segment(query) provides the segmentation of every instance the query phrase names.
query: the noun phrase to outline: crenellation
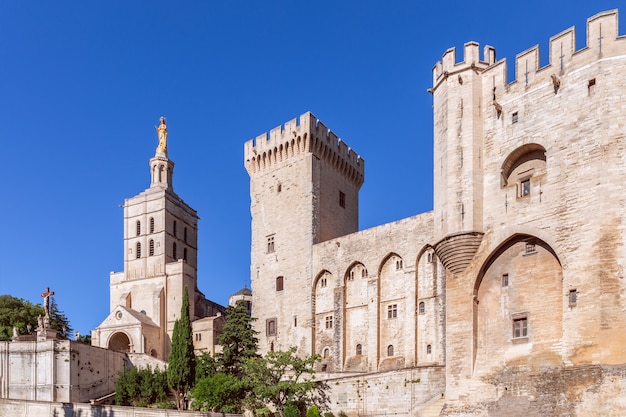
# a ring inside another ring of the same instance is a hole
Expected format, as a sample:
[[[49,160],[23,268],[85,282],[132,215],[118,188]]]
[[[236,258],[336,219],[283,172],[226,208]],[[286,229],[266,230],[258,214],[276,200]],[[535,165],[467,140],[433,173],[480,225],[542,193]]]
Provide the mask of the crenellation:
[[[557,68],[561,74],[567,68],[568,64],[572,59],[576,49],[575,38],[575,28],[571,27],[556,35],[550,38],[549,45],[550,50],[549,55],[549,62],[551,67]]]
[[[298,117],[291,120],[282,125],[270,130],[245,143],[244,147],[245,165],[250,175],[274,167],[279,167],[281,162],[297,154],[312,153],[324,160],[341,172],[353,183],[362,184],[364,176],[364,160],[321,121],[311,113],[307,112]]]
[[[526,87],[533,85],[539,68],[539,46],[537,44],[516,56],[516,80]]]

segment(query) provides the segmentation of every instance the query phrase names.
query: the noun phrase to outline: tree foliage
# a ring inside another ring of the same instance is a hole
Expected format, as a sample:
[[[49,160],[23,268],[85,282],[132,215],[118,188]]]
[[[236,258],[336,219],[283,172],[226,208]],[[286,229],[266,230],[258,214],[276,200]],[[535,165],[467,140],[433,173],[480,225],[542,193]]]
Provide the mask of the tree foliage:
[[[149,366],[143,369],[131,368],[127,368],[124,372],[120,373],[115,386],[115,401],[117,405],[144,407],[159,402],[165,402],[168,398],[166,389],[167,383],[167,377],[165,371],[155,370],[153,372]]]
[[[181,309],[180,317],[175,323],[173,331],[170,355],[169,354],[167,373],[167,382],[169,386],[174,394],[178,411],[186,409],[186,396],[195,381],[195,357],[193,344],[191,323],[189,315],[189,299],[187,287],[185,287]]]
[[[249,358],[245,364],[245,374],[252,389],[248,402],[252,409],[264,404],[271,404],[282,417],[286,405],[290,403],[302,406],[310,405],[320,396],[324,397],[322,392],[323,388],[316,383],[313,378],[315,372],[313,366],[320,359],[319,354],[301,358],[296,355],[296,348],[293,347],[286,351],[268,352],[264,358]]]
[[[218,343],[222,346],[222,351],[216,355],[217,367],[220,371],[240,378],[244,376],[244,363],[250,358],[258,358],[258,343],[257,332],[253,329],[252,324],[255,319],[249,316],[247,308],[242,300],[238,300],[234,306],[228,306],[226,309],[226,320],[224,325],[223,332],[218,338]]]
[[[244,364],[249,358],[259,358],[257,351],[258,345],[257,332],[252,328],[253,318],[248,315],[248,311],[243,301],[238,301],[235,305],[227,307],[223,332],[218,339],[218,343],[222,346],[222,351],[216,354],[214,358],[207,354],[200,357],[198,361],[196,386],[192,392],[194,407],[205,411],[215,411],[231,413],[243,413],[244,403],[251,389],[245,376]]]
[[[241,394],[243,381],[233,375],[221,372],[217,372],[201,378],[196,384],[192,391],[192,408],[202,411],[206,411],[228,413],[242,413],[242,407]]]
[[[33,304],[26,300],[14,297],[10,295],[0,295],[0,340],[11,340],[13,333],[13,326],[17,327],[19,335],[28,334],[28,324],[31,328],[31,332],[35,331],[38,325],[38,315],[44,316],[45,312],[42,306]],[[67,338],[67,335],[71,334],[72,328],[67,318],[64,313],[60,311],[54,297],[50,297],[50,327],[58,331],[58,336],[63,339]]]

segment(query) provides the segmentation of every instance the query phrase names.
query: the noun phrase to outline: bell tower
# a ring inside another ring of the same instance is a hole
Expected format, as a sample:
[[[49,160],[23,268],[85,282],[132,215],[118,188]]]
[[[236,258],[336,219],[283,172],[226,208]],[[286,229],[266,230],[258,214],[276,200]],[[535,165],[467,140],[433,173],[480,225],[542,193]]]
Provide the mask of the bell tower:
[[[167,358],[174,324],[179,315],[184,289],[188,289],[190,301],[190,316],[192,320],[206,315],[204,297],[197,289],[197,241],[198,219],[197,212],[185,203],[174,191],[172,182],[174,163],[168,158],[166,118],[161,117],[159,126],[155,126],[158,136],[158,144],[155,154],[149,161],[150,173],[150,184],[148,188],[136,196],[126,199],[124,203],[124,271],[110,274],[110,315],[92,334],[93,345],[110,348],[113,344],[117,350],[124,348],[130,352],[147,353],[162,359]]]

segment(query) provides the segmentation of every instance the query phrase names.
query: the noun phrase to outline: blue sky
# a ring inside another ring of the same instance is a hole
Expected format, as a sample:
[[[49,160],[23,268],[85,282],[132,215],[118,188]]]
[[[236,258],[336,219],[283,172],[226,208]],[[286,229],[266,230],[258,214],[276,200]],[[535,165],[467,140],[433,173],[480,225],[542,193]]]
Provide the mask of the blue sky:
[[[305,112],[311,111],[366,160],[365,182],[360,195],[360,225],[362,229],[432,210],[432,98],[426,91],[431,85],[431,69],[447,49],[472,41],[495,46],[498,60],[506,57],[513,72],[515,55],[539,43],[543,65],[547,64],[548,38],[575,24],[578,49],[585,45],[585,20],[598,12],[625,6],[626,1],[527,1],[523,3],[406,1],[264,1],[0,2],[0,144],[2,148],[2,203],[0,207],[0,292],[41,303],[40,293],[48,286],[75,329],[84,334],[98,325],[109,313],[109,272],[123,270],[123,212],[119,205],[149,186],[148,159],[154,155],[157,139],[154,129],[161,114],[168,119],[168,154],[175,163],[174,190],[200,214],[198,287],[212,300],[226,305],[228,296],[249,283],[250,222],[248,177],[243,165],[243,143]],[[619,34],[626,33],[623,17]]]

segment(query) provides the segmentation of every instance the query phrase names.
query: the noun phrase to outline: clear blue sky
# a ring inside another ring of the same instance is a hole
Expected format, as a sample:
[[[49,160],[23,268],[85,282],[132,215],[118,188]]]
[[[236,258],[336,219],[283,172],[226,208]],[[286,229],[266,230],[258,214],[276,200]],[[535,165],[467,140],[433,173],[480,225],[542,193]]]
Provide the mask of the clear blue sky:
[[[432,210],[432,127],[431,68],[448,48],[472,41],[495,46],[498,59],[507,58],[511,73],[515,55],[538,43],[545,66],[549,36],[576,25],[578,49],[585,44],[585,19],[601,11],[626,6],[626,1],[528,1],[521,3],[477,1],[204,1],[174,2],[146,1],[0,2],[0,104],[2,179],[0,214],[0,291],[41,304],[40,293],[49,285],[74,328],[84,334],[98,325],[109,313],[109,272],[123,270],[123,212],[119,205],[149,186],[148,162],[158,142],[154,128],[162,114],[168,118],[168,154],[175,163],[174,190],[200,214],[198,287],[210,298],[225,305],[230,294],[249,284],[250,221],[248,176],[243,166],[243,142],[310,110],[366,160],[366,180],[361,192],[360,228],[366,228]],[[620,17],[620,33],[625,33],[626,23]]]

